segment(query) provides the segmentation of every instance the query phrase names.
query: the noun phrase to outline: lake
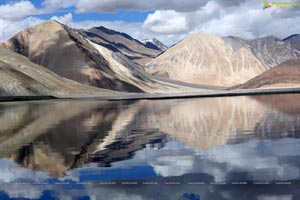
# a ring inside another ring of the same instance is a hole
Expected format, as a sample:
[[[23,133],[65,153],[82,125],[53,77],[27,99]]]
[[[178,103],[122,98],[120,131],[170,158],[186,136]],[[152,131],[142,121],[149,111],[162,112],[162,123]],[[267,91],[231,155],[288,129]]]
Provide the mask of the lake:
[[[300,93],[279,95],[253,96],[160,100],[118,101],[72,100],[58,100],[23,102],[10,102],[0,103],[0,199],[82,199],[163,200],[216,200],[220,199],[271,200],[289,200],[300,199]]]

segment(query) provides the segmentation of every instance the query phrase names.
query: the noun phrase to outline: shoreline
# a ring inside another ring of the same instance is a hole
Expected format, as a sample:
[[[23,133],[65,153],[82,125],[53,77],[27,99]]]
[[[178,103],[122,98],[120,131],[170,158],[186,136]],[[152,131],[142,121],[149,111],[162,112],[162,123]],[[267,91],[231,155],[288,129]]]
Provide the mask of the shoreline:
[[[4,96],[2,97],[1,95],[0,99],[0,102],[9,102],[26,101],[35,101],[44,100],[57,99],[61,99],[54,96]]]
[[[300,93],[300,88],[285,88],[283,89],[250,89],[228,90],[224,90],[212,92],[198,92],[176,93],[168,93],[146,94],[138,94],[137,96],[131,97],[130,96],[124,97],[119,97],[111,99],[108,99],[108,101],[130,100],[140,100],[144,99],[145,100],[174,99],[195,98],[206,98],[223,97],[244,96],[266,95],[287,94]]]
[[[135,100],[150,100],[173,99],[196,98],[222,97],[239,96],[269,95],[282,94],[287,94],[300,93],[300,88],[279,88],[275,89],[249,89],[227,90],[218,90],[211,92],[197,92],[175,93],[155,93],[151,94],[147,93],[130,93],[120,96],[104,96],[98,95],[88,96],[68,96],[64,97],[46,96],[16,96],[0,97],[0,102],[30,101],[49,100],[87,100],[92,99],[97,100],[112,101]]]

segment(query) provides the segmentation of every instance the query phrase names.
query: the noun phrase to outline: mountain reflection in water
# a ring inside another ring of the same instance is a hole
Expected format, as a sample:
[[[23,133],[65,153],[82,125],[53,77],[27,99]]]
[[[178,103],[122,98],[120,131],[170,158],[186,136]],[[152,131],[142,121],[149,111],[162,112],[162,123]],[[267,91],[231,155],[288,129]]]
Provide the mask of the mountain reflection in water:
[[[188,199],[200,197],[206,199],[295,199],[299,198],[300,162],[300,95],[292,94],[288,95],[279,95],[243,97],[202,98],[198,99],[122,101],[117,102],[99,101],[45,101],[0,103],[0,177],[1,187],[0,199],[18,198],[37,199],[74,199],[83,197],[99,199]],[[95,184],[101,181],[123,181],[156,181],[159,185],[145,185],[141,184],[133,186],[118,184],[111,186]],[[70,183],[69,187],[54,184],[40,185],[32,184],[32,182],[52,182]],[[163,184],[167,181],[181,182],[179,187]],[[259,181],[267,181],[271,184],[259,186],[250,184]],[[243,181],[251,183],[247,185],[232,185],[231,183]],[[230,183],[224,185],[208,184],[215,181]],[[288,185],[275,185],[279,181],[292,182]],[[74,184],[79,181],[93,182],[85,185]],[[191,181],[205,183],[201,185],[190,185]],[[26,184],[7,184],[23,182]]]

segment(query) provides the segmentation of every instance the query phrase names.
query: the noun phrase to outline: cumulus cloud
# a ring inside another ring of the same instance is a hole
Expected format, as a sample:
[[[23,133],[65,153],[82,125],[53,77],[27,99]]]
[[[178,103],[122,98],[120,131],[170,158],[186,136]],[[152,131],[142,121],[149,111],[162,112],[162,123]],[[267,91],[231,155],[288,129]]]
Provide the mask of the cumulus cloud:
[[[191,1],[181,0],[167,0],[169,1],[155,0],[150,1],[148,0],[141,0],[137,1],[127,0],[103,0],[99,1],[89,0],[79,0],[77,6],[77,11],[82,13],[87,12],[116,12],[120,10],[136,10],[140,11],[153,10],[173,10],[183,12],[194,11],[205,5],[207,2],[207,0],[195,0]]]
[[[262,10],[261,5],[259,1],[254,1],[252,2],[246,2],[238,7],[238,9],[234,8],[226,8],[222,7],[215,12],[210,17],[210,19],[201,20],[201,21],[197,27],[196,26],[194,32],[205,32],[221,36],[226,36],[230,35],[239,36],[244,38],[251,39],[259,37],[263,37],[269,35],[275,35],[281,38],[283,38],[289,35],[300,31],[300,27],[295,27],[295,21],[300,20],[299,16],[293,16],[288,9],[280,9],[275,8],[267,10]],[[290,14],[291,16],[287,18],[279,14],[281,13]]]
[[[270,35],[274,35],[280,38],[284,38],[292,34],[300,33],[300,27],[296,22],[300,20],[299,12],[299,8],[284,9],[273,7],[270,9],[262,10],[262,0],[245,1],[247,0],[230,0],[226,1],[218,0],[195,0],[191,1],[175,0],[164,1],[158,0],[147,1],[145,0],[136,1],[128,0],[104,0],[100,1],[84,0],[71,0],[67,1],[55,0],[45,0],[42,4],[44,8],[36,9],[29,0],[25,0],[0,6],[0,40],[6,39],[12,36],[18,31],[31,25],[35,25],[39,18],[33,18],[27,19],[26,16],[59,11],[63,9],[75,6],[77,12],[83,13],[94,12],[115,12],[121,10],[153,11],[147,16],[145,21],[138,22],[114,21],[93,20],[73,21],[73,17],[71,13],[63,13],[62,16],[53,16],[52,18],[75,28],[88,28],[98,26],[102,26],[122,32],[128,33],[135,38],[140,39],[152,38],[155,37],[168,45],[172,45],[182,39],[189,34],[197,32],[203,32],[220,36],[226,36],[230,35],[237,36],[249,39]]]
[[[293,195],[270,195],[265,194],[258,196],[257,199],[260,200],[291,200],[293,199]]]
[[[9,4],[0,5],[0,19],[12,19],[12,20],[16,19],[20,19],[27,16],[34,14],[34,13],[36,10],[33,4],[29,1],[19,1],[21,2],[17,2]]]
[[[1,190],[5,191],[9,197],[9,198],[14,199],[40,199],[42,196],[43,191],[39,188],[35,187],[32,185],[15,185],[11,184],[13,185],[6,185],[1,187]]]
[[[0,178],[0,182],[3,183],[7,183],[18,182],[22,181],[27,182],[40,181],[48,177],[45,173],[41,172],[37,172],[29,169],[23,168],[11,160],[5,159],[0,159],[0,169],[2,173],[1,172]]]
[[[135,166],[151,166],[156,174],[163,177],[179,177],[188,174],[193,174],[206,175],[201,177],[202,181],[252,181],[286,181],[299,179],[300,175],[299,165],[300,147],[299,139],[291,138],[285,138],[277,141],[269,140],[254,140],[243,143],[229,145],[219,146],[206,152],[188,147],[176,141],[167,142],[164,147],[158,151],[154,149],[137,151],[132,159],[115,162],[110,169],[106,168],[88,167],[79,168],[68,172],[66,179],[77,180],[81,174],[90,172],[100,174],[105,174],[107,170],[118,170],[129,169]],[[133,172],[132,179],[138,178]],[[249,163],[255,163],[255,165],[249,165]],[[245,175],[240,177],[240,173]],[[120,177],[114,177],[117,179]]]
[[[242,37],[247,39],[251,39],[259,37],[263,37],[269,35],[274,35],[278,37],[283,38],[295,33],[300,33],[300,27],[296,25],[296,22],[300,20],[300,16],[296,14],[295,9],[288,9],[274,8],[266,10],[262,10],[262,2],[259,0],[255,0],[250,2],[246,1],[228,1],[210,0],[203,6],[194,11],[186,12],[179,12],[167,10],[162,10],[156,11],[148,16],[144,23],[143,27],[156,34],[176,34],[181,38],[189,34],[196,32],[203,32],[219,36],[226,36],[230,35]]]
[[[143,0],[136,2],[129,0],[107,0],[101,1],[83,0],[79,0],[77,4],[77,12],[115,12],[121,10],[131,10],[146,11],[153,10],[153,13],[149,14],[140,29],[135,31],[140,31],[148,35],[152,34],[155,37],[161,38],[164,42],[170,45],[174,42],[176,42],[189,34],[196,32],[204,32],[220,36],[225,36],[232,35],[250,39],[272,35],[283,38],[295,33],[300,33],[300,28],[295,22],[300,21],[299,8],[282,9],[274,7],[272,9],[262,10],[262,0],[245,1],[247,0],[230,0],[226,1],[218,0],[201,0],[187,1],[177,0],[165,1],[155,0],[149,1]]]
[[[246,0],[225,0],[227,1],[221,0],[216,0],[216,2],[223,6],[227,7],[238,6],[246,2]]]
[[[38,24],[44,21],[40,19],[35,17],[28,17],[28,18],[17,20],[0,19],[0,41],[5,41],[9,39],[16,34],[24,29]]]
[[[73,17],[72,13],[69,13],[63,16],[58,16],[60,17],[56,16],[54,16],[50,19],[55,20],[61,23],[68,25],[72,23],[73,21]]]
[[[45,0],[42,4],[46,10],[55,10],[61,8],[68,8],[76,5],[77,1],[78,0],[69,0],[65,1],[59,0]]]
[[[164,34],[172,34],[181,33],[187,31],[188,29],[186,16],[184,14],[173,11],[171,10],[167,10],[169,11],[157,11],[152,14],[149,14],[147,18],[144,23],[144,27],[149,28],[151,31]]]

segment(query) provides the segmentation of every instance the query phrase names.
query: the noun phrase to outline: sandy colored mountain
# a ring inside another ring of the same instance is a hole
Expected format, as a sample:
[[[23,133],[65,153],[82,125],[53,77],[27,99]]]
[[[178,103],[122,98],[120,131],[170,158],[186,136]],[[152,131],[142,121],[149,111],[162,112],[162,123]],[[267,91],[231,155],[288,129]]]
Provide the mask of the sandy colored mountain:
[[[237,49],[225,42],[222,38],[202,33],[197,33],[189,36],[147,64],[148,68],[147,71],[152,74],[159,76],[167,77],[171,79],[178,80],[191,83],[227,87],[242,83],[260,74],[266,70],[265,66],[261,64],[259,60],[253,55],[249,49],[242,47]]]
[[[127,59],[131,60],[135,64],[142,66],[161,53],[165,49],[161,49],[154,44],[150,45],[144,44],[125,33],[118,32],[104,27],[96,27],[86,30],[80,30],[80,33],[93,42],[105,47],[115,52],[116,53],[120,53],[124,55]],[[160,45],[162,44],[157,44]]]
[[[284,41],[288,43],[295,49],[299,51],[300,51],[300,34],[296,34],[292,35],[288,37],[283,40]]]
[[[139,69],[129,60],[125,56],[121,56],[102,46],[92,42],[85,38],[75,30],[53,20],[45,22],[34,27],[24,30],[2,45],[29,58],[33,62],[43,66],[63,77],[76,81],[85,85],[89,85],[114,90],[136,92],[159,92],[176,88],[173,84],[163,83],[154,79],[146,73]]]
[[[283,63],[273,68],[254,78],[239,86],[239,88],[243,89],[264,88],[287,88],[300,87],[300,59],[295,59],[297,60],[290,60]]]
[[[287,40],[282,40],[274,36],[269,36],[257,39],[247,40],[237,37],[230,36],[223,38],[225,41],[236,48],[240,48],[242,47],[250,50],[257,59],[268,69],[269,69],[288,60],[300,58],[300,51],[295,48],[297,45],[296,40],[291,38],[289,43]]]
[[[83,85],[71,80],[66,79],[61,77],[47,69],[43,67],[33,63],[23,56],[3,47],[0,47],[0,96],[54,96],[59,97],[92,96],[96,94],[111,95],[118,93],[107,90]]]

